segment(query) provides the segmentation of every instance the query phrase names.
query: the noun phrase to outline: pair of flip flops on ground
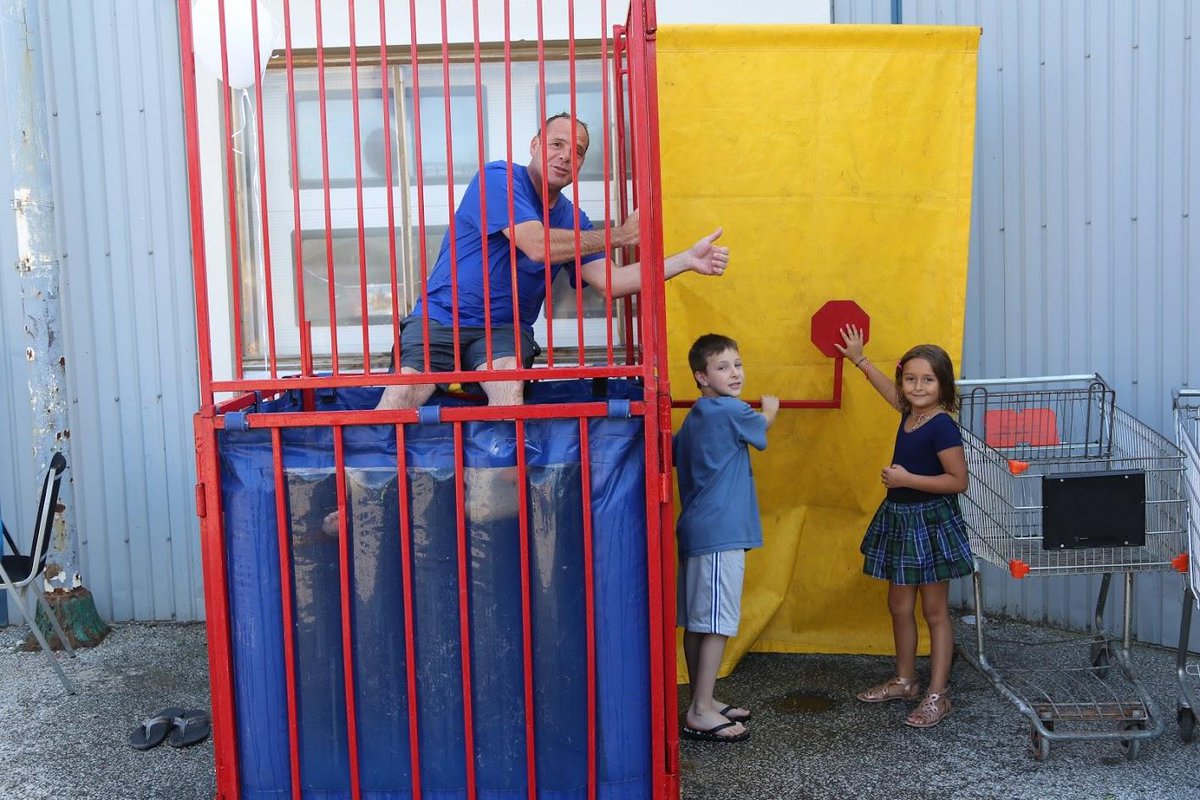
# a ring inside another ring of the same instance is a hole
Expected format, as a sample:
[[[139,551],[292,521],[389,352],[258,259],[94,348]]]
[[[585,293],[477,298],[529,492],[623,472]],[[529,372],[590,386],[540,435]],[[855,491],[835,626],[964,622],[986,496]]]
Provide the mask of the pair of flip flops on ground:
[[[138,750],[148,750],[160,744],[165,740],[171,747],[182,748],[196,744],[208,737],[211,731],[211,718],[207,711],[199,710],[187,710],[177,707],[171,707],[163,710],[148,718],[130,734],[129,741],[130,746]]]
[[[748,729],[739,734],[733,735],[721,735],[720,732],[740,723],[748,722],[752,716],[750,712],[735,717],[729,716],[728,712],[738,708],[730,704],[720,711],[729,721],[705,730],[696,729],[685,725],[681,731],[684,738],[700,741],[729,743],[743,741],[751,737]]]

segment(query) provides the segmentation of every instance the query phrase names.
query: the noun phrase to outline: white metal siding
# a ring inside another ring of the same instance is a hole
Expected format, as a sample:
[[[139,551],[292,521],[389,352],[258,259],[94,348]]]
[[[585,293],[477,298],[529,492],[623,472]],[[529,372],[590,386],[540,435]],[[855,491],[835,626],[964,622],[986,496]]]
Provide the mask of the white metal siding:
[[[1145,0],[1141,2],[940,0],[905,0],[902,10],[903,23],[981,25],[975,172],[963,374],[980,378],[1098,371],[1116,387],[1118,404],[1157,429],[1170,434],[1170,390],[1200,378],[1200,324],[1191,318],[1200,308],[1200,281],[1190,276],[1200,242],[1192,242],[1190,210],[1200,189],[1196,86],[1200,65],[1192,46],[1198,12],[1185,0]],[[1100,581],[1096,576],[1015,581],[989,568],[986,586],[991,607],[1017,616],[1080,628],[1088,625]],[[1139,639],[1171,645],[1177,642],[1182,576],[1158,572],[1136,579],[1135,627]],[[890,4],[860,0],[835,0],[834,21],[841,23],[889,23]],[[970,602],[969,584],[956,586],[956,601]],[[1110,621],[1119,606],[1119,594],[1110,603]],[[1190,634],[1200,642],[1200,619]]]
[[[203,618],[191,421],[198,397],[177,21],[174,3],[149,0],[41,1],[41,7],[60,258],[72,452],[69,474],[74,480],[83,582],[95,595],[101,615],[112,620],[191,620]],[[10,315],[9,275],[5,275],[3,306],[4,369],[15,371],[20,324]],[[18,437],[29,430],[28,411],[19,409],[20,385],[0,402],[1,422]],[[19,465],[29,461],[29,447],[16,441],[7,445]],[[32,492],[33,477],[20,476],[22,493]],[[0,485],[13,492],[13,478],[0,474]],[[8,494],[0,496],[8,516]]]

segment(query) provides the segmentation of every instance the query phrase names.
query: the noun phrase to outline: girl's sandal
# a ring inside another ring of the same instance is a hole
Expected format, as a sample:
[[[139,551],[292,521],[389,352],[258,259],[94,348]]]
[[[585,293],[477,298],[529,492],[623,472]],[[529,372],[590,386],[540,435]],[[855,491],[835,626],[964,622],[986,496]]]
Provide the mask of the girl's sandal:
[[[905,721],[906,725],[917,728],[929,728],[938,724],[952,712],[952,706],[945,691],[938,693],[928,693],[920,704],[908,717]]]
[[[915,699],[919,693],[917,678],[903,678],[896,676],[881,684],[872,687],[857,694],[856,698],[860,701],[870,703],[886,702],[896,700]]]

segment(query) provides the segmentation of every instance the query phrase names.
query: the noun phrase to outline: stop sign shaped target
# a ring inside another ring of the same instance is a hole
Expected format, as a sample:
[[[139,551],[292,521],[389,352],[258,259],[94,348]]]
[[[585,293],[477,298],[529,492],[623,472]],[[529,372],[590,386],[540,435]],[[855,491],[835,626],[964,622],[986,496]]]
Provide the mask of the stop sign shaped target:
[[[841,357],[835,346],[843,343],[840,331],[845,325],[856,325],[862,332],[864,345],[869,341],[869,317],[857,303],[851,300],[832,300],[825,303],[812,317],[811,330],[811,341],[826,357],[835,358]]]

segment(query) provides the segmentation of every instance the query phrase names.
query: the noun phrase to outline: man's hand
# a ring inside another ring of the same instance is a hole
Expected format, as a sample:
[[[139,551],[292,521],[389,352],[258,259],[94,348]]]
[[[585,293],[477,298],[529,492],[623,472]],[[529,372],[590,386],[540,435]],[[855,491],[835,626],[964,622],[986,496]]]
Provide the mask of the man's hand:
[[[685,268],[702,275],[721,276],[727,268],[729,260],[729,248],[714,244],[723,235],[723,228],[719,227],[711,234],[701,239],[682,254],[685,259]]]
[[[614,247],[624,247],[637,246],[640,242],[640,214],[638,210],[633,210],[622,224],[612,229],[612,243]]]

